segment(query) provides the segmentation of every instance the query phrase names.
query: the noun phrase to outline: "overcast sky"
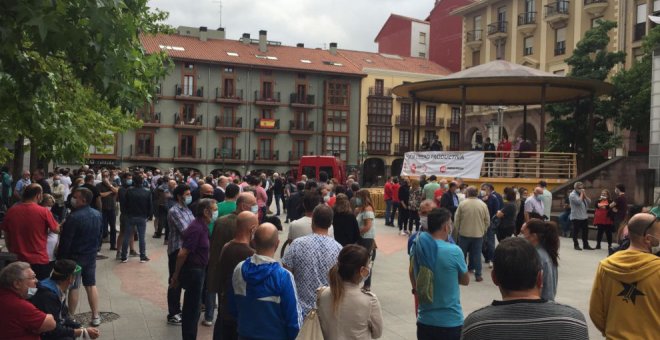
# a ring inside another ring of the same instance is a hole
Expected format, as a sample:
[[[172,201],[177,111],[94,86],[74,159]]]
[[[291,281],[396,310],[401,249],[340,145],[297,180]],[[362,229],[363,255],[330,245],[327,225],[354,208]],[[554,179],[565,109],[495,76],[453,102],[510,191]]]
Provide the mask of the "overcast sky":
[[[206,26],[210,29],[216,29],[220,24],[220,17],[228,39],[237,39],[244,33],[250,33],[253,38],[257,38],[259,29],[268,30],[268,40],[280,41],[287,46],[302,42],[307,47],[326,47],[331,42],[338,42],[338,48],[368,51],[377,51],[377,45],[373,42],[376,35],[391,13],[425,19],[432,8],[435,0],[222,0],[222,15],[220,15],[220,0],[150,0],[150,6],[171,13],[167,23],[173,26]]]

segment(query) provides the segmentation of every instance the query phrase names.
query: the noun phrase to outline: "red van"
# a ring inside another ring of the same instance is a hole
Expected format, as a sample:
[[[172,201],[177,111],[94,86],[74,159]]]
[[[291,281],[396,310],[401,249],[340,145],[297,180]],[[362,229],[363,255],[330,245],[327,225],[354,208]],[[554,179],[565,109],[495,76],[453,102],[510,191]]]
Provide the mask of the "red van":
[[[333,156],[302,156],[299,163],[297,176],[297,180],[300,180],[303,174],[307,176],[308,179],[315,179],[318,181],[320,172],[323,171],[328,175],[328,179],[336,178],[341,183],[345,183],[347,175],[345,165],[343,161]]]

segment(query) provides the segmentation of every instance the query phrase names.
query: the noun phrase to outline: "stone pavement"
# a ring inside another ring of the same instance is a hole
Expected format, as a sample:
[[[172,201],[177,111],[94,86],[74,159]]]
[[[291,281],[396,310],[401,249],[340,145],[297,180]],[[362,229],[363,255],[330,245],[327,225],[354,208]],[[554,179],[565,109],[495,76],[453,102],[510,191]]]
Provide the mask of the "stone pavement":
[[[108,244],[103,244],[102,253],[110,258],[97,261],[97,281],[100,299],[100,311],[118,313],[120,319],[100,325],[101,339],[133,340],[152,339],[181,339],[181,328],[166,324],[167,253],[162,239],[152,239],[153,225],[149,223],[147,231],[147,253],[151,261],[144,264],[139,264],[139,258],[130,258],[128,263],[122,264],[114,260],[114,252],[108,250]],[[415,339],[416,330],[413,303],[407,271],[408,263],[406,248],[407,237],[398,235],[398,229],[384,226],[384,220],[380,218],[376,220],[378,252],[374,263],[372,290],[380,299],[385,327],[382,339]],[[588,317],[588,303],[594,275],[598,261],[607,255],[607,250],[579,251],[572,250],[572,240],[562,237],[560,253],[559,278],[557,301],[578,308],[588,320],[590,339],[602,338]],[[472,275],[469,287],[461,286],[461,299],[465,315],[501,297],[499,291],[490,278],[490,269],[484,267],[484,282],[476,283]],[[199,339],[211,339],[212,328],[199,325]],[[81,290],[79,313],[89,311],[85,293]],[[285,231],[281,233],[282,244],[286,238],[288,225],[284,224]]]

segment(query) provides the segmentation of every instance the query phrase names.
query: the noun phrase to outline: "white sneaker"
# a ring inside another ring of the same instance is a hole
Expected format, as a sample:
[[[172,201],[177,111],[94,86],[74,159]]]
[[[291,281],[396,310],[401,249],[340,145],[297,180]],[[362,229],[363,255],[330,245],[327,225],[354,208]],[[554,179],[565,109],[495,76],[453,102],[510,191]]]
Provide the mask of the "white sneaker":
[[[101,320],[100,316],[99,316],[92,318],[91,325],[95,327],[96,327],[100,326],[101,322]]]
[[[401,230],[400,233],[401,236],[403,236],[407,235],[406,232],[407,231]]]
[[[491,270],[493,267],[493,263],[492,262],[488,262],[488,266]]]
[[[200,323],[204,326],[209,327],[213,326],[213,322],[211,321],[204,320]]]

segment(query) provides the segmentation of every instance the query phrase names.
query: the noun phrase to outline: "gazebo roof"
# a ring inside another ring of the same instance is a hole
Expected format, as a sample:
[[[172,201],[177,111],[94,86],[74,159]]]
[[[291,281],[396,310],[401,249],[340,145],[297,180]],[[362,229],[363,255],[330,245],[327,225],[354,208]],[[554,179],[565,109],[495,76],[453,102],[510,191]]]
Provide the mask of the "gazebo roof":
[[[396,87],[392,90],[397,96],[406,97],[414,97],[420,100],[451,104],[461,104],[463,100],[463,89],[465,89],[465,105],[530,105],[543,103],[543,90],[545,86],[545,103],[566,102],[592,96],[598,96],[611,93],[612,85],[601,81],[568,77],[554,74],[502,60],[497,60],[464,70],[439,79],[405,84]]]

